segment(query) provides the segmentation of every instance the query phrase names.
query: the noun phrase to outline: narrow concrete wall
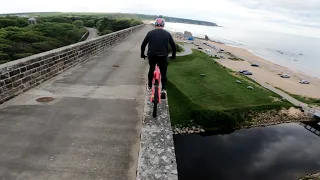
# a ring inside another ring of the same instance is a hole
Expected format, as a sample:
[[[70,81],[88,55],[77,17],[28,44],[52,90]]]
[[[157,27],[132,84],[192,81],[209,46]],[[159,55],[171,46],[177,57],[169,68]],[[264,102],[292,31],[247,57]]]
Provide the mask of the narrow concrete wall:
[[[154,118],[152,117],[153,105],[150,101],[151,92],[146,92],[145,104],[143,121],[142,123],[141,140],[136,180],[178,180],[178,175],[176,159],[174,145],[173,136],[169,111],[168,100],[162,100],[158,107],[158,117]]]
[[[91,40],[90,40],[74,44],[35,55],[0,65],[0,104],[34,87],[68,69],[87,60],[97,54],[121,42],[138,29],[139,29],[145,25],[140,25],[102,36]]]

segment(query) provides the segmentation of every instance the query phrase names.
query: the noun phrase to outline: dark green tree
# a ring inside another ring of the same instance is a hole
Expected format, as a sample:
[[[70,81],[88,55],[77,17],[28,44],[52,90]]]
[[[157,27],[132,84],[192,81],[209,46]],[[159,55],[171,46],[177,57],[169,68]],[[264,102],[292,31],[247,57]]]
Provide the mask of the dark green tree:
[[[73,22],[73,25],[80,29],[81,28],[85,27],[84,26],[84,22],[81,20],[77,20]]]
[[[16,20],[18,28],[19,27],[25,27],[29,25],[26,19],[25,19],[20,18]]]
[[[143,24],[143,22],[138,20],[134,20],[130,23],[130,27],[136,26],[142,24]]]
[[[117,31],[131,27],[130,26],[131,20],[129,19],[117,19],[112,25],[112,29],[113,31]]]
[[[3,28],[11,26],[17,26],[17,24],[16,20],[10,19],[1,18],[0,21],[0,28]]]
[[[114,32],[112,30],[108,29],[105,30],[99,33],[100,36],[108,34]]]
[[[95,25],[95,21],[93,20],[89,20],[85,22],[85,26],[88,27],[94,27]]]

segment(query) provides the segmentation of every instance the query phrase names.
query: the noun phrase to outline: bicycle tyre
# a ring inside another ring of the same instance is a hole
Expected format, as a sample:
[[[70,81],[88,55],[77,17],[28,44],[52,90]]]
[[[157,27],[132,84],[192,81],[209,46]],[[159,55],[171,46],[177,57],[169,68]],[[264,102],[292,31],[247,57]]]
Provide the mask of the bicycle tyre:
[[[158,93],[159,89],[158,86],[155,86],[154,96],[153,105],[153,117],[156,117],[157,116],[157,112],[158,98],[159,98],[158,95],[159,91]]]

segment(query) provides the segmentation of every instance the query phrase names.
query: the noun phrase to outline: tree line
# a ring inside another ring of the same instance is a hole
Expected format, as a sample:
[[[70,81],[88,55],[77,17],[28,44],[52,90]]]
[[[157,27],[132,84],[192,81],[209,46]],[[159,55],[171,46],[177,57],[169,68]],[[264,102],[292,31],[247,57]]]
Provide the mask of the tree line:
[[[94,27],[98,29],[101,36],[109,33],[141,24],[143,23],[137,20],[122,18],[118,19],[94,16],[69,16],[37,17],[35,25],[28,23],[28,18],[13,16],[6,16],[4,17],[0,17],[0,64],[29,56],[35,54],[50,50],[75,43],[77,43],[87,31],[84,27]]]
[[[34,15],[47,16],[67,14],[67,15],[84,16],[82,15],[91,16],[107,17],[112,19],[125,18],[139,19],[152,20],[156,19],[159,16],[157,15],[135,14],[136,13],[84,13],[86,12],[78,13],[69,13],[51,12],[41,12],[37,13],[34,13]],[[184,23],[191,24],[201,25],[210,26],[218,26],[216,23],[207,21],[197,20],[183,18],[179,18],[175,17],[165,16],[165,14],[162,15],[164,15],[164,19],[168,22]]]

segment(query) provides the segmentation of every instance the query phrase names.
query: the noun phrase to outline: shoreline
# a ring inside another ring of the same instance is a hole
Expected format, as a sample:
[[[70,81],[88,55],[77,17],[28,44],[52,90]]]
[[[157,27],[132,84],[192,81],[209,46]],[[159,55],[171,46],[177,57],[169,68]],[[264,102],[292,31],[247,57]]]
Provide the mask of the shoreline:
[[[257,80],[285,90],[290,93],[310,98],[320,98],[320,79],[316,77],[310,76],[302,72],[286,67],[280,65],[272,62],[264,58],[259,56],[247,49],[225,44],[221,42],[217,42],[213,40],[206,41],[201,39],[202,38],[195,38],[195,43],[200,45],[204,49],[210,49],[213,55],[215,54],[219,56],[228,56],[225,52],[229,52],[239,58],[243,59],[245,61],[236,61],[228,59],[217,59],[221,64],[235,71],[244,70],[244,69],[253,72],[254,76]],[[217,51],[203,44],[204,41],[218,48],[222,48],[226,51],[223,53],[217,53]],[[281,73],[288,74],[292,77],[288,78],[282,78],[277,74]],[[300,84],[298,80],[304,79],[310,81],[310,84]],[[260,67],[252,67],[251,64],[254,63],[259,64]],[[176,41],[183,41],[185,40],[175,38]],[[193,48],[196,49],[196,47]]]
[[[303,76],[305,76],[311,79],[316,79],[314,80],[320,81],[320,77],[315,76],[307,73],[300,70],[298,70],[294,67],[293,66],[291,67],[284,66],[280,64],[273,62],[266,57],[262,55],[257,54],[254,50],[242,47],[237,46],[235,45],[227,44],[222,42],[218,42],[214,40],[208,40],[219,44],[222,44],[226,46],[231,46],[229,47],[237,48],[245,50],[254,55],[260,58],[269,63],[274,64],[272,65],[277,66],[288,70],[289,71],[293,71],[291,72],[297,73]],[[196,38],[200,40],[202,39],[200,38]]]

